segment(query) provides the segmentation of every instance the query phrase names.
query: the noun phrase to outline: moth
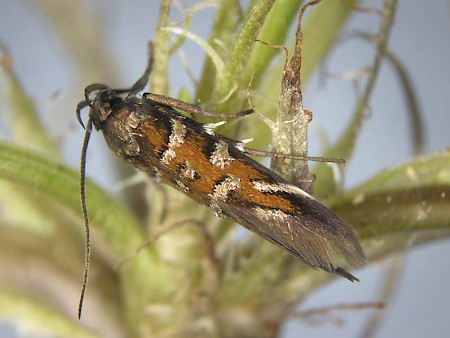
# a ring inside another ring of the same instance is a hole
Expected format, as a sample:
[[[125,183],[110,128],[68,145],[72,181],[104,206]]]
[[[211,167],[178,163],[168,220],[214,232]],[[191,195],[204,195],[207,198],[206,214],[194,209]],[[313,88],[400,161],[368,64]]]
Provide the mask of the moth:
[[[182,109],[192,114],[201,113],[210,116],[223,116],[212,112],[204,112],[199,107],[178,100],[145,92],[140,98],[136,95],[146,86],[152,67],[152,56],[149,63],[143,76],[129,89],[116,90],[100,84],[89,85],[85,91],[85,100],[77,106],[77,117],[82,126],[81,111],[84,107],[90,107],[81,159],[81,195],[83,212],[88,232],[88,220],[84,190],[86,151],[92,128],[102,132],[109,147],[115,154],[136,168],[179,190],[201,204],[206,205],[219,217],[227,216],[270,242],[283,248],[310,266],[343,276],[351,281],[358,281],[355,277],[335,263],[336,256],[343,256],[351,267],[360,267],[365,261],[364,253],[352,229],[335,213],[302,190],[246,155],[242,143],[217,134],[211,125],[200,123],[178,112]],[[86,265],[89,265],[89,246],[86,250]],[[248,111],[236,116],[247,115]]]

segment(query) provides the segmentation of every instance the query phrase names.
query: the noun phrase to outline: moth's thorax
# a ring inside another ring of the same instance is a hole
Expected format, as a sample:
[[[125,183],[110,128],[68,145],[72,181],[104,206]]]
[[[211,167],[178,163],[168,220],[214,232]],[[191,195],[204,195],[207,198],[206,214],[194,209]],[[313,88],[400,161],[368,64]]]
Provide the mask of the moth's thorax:
[[[136,104],[125,103],[123,100],[117,100],[107,108],[109,112],[105,119],[100,122],[99,128],[102,132],[107,143],[111,150],[123,159],[127,160],[141,156],[141,149],[136,140],[136,134],[135,130],[139,123],[140,116],[136,112]],[[99,119],[104,115],[100,115],[103,111],[99,109]]]

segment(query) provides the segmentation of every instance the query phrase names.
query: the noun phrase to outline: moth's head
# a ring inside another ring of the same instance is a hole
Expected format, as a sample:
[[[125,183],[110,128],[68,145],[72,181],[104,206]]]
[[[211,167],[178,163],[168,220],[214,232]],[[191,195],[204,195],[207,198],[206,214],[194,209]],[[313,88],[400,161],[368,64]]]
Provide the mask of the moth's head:
[[[93,124],[96,130],[101,130],[105,121],[106,121],[113,111],[114,104],[122,99],[121,98],[116,91],[109,89],[103,89],[98,91],[93,99],[89,105],[91,107],[90,114],[89,112]]]

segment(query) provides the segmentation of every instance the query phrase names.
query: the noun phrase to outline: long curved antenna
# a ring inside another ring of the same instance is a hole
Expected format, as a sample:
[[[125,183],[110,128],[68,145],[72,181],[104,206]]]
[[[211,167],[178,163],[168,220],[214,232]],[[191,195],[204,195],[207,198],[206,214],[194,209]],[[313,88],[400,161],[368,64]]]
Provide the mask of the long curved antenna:
[[[106,89],[110,88],[103,84],[94,83],[96,84],[92,84],[85,88],[85,100],[78,103],[76,110],[76,116],[78,121],[83,128],[84,129],[86,129],[83,121],[81,117],[81,112],[85,107],[90,106],[91,102],[91,100],[89,96],[92,92]]]
[[[85,88],[85,97],[86,101],[88,104],[92,101],[89,96],[92,92],[97,91],[99,91],[109,89],[109,87],[103,84],[99,83],[95,83],[90,85]]]
[[[78,311],[78,318],[81,319],[82,308],[87,286],[88,282],[90,261],[90,229],[88,212],[86,204],[86,192],[85,188],[86,174],[86,157],[88,145],[90,137],[92,130],[92,120],[91,115],[87,122],[83,144],[80,163],[80,199],[84,222],[85,231],[84,270],[82,288],[79,302]]]
[[[86,129],[83,121],[81,117],[81,113],[82,109],[88,106],[89,105],[89,101],[83,101],[79,103],[78,104],[76,109],[76,113],[77,119],[78,121],[83,128],[84,129]]]
[[[129,95],[128,93],[127,98],[133,97],[134,96],[143,90],[147,84],[153,67],[154,55],[154,46],[152,42],[150,41],[148,45],[148,53],[149,57],[147,67],[144,72],[142,76],[137,80],[129,90]]]

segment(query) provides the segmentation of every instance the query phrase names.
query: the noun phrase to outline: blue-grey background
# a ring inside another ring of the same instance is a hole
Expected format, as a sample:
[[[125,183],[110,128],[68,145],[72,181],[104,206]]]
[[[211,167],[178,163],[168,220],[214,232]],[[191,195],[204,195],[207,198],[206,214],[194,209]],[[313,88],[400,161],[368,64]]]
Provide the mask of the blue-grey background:
[[[76,103],[82,99],[83,89],[88,83],[80,83],[71,56],[43,14],[32,5],[39,2],[20,0],[14,1],[0,0],[0,40],[7,45],[14,60],[14,68],[26,90],[35,101],[44,122],[52,125],[52,134],[62,140],[67,162],[74,167],[78,166],[82,135],[75,118],[74,111]],[[426,154],[450,147],[450,44],[449,3],[445,0],[400,0],[389,45],[409,70],[423,112],[426,134]],[[450,337],[450,292],[447,284],[450,279],[450,242],[445,240],[412,250],[405,257],[404,269],[395,294],[391,300],[377,337]],[[350,187],[362,182],[385,168],[394,166],[408,160],[412,153],[405,104],[397,79],[388,64],[384,63],[370,104],[371,112],[364,125],[363,132],[354,157],[348,168],[346,185]],[[101,18],[101,27],[105,32],[105,43],[114,52],[110,59],[117,64],[120,82],[107,84],[125,86],[138,79],[146,64],[146,42],[152,38],[157,18],[159,0],[88,0],[79,2]],[[304,91],[304,106],[314,112],[314,125],[311,129],[310,155],[320,154],[321,142],[315,130],[321,129],[334,140],[348,120],[355,100],[355,94],[350,82],[330,77],[324,84],[316,78]],[[383,279],[384,264],[380,264],[356,273],[362,283],[351,284],[344,280],[335,282],[311,297],[300,306],[303,310],[338,304],[377,301],[377,293]],[[341,327],[324,320],[314,324],[300,320],[291,321],[285,326],[283,337],[359,337],[372,310],[338,311],[337,316],[346,320]],[[372,60],[373,48],[360,41],[351,41],[344,44],[333,53],[327,69],[335,74],[358,71]],[[106,169],[108,154],[98,155],[106,148],[101,137],[95,137],[90,151],[88,174],[105,187],[110,187],[114,180]],[[376,33],[379,20],[374,14],[357,14],[350,22],[345,31],[361,30]],[[192,87],[179,58],[175,57],[171,64],[171,80],[174,96],[181,86]],[[183,50],[194,74],[199,74],[204,57],[200,47],[188,42]],[[191,31],[203,37],[211,25],[213,9],[208,8],[195,15]],[[0,337],[15,331],[0,320]],[[365,1],[364,6],[381,8],[382,1]],[[190,4],[195,1],[179,1]],[[106,79],[92,79],[99,82]]]

